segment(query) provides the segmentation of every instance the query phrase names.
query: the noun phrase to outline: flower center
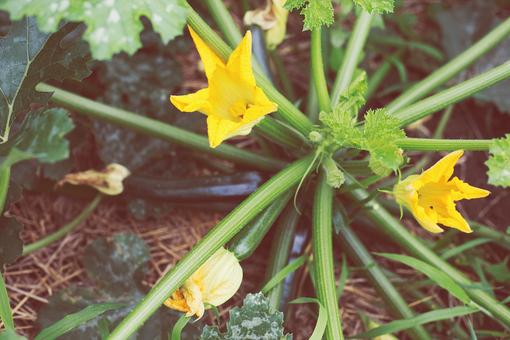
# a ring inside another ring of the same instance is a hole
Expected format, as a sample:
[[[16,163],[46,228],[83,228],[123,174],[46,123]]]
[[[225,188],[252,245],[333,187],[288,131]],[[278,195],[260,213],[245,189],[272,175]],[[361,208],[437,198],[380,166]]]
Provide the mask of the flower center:
[[[233,118],[238,118],[242,120],[247,109],[251,107],[253,105],[246,102],[246,101],[242,99],[237,99],[232,105],[229,110],[229,112]]]

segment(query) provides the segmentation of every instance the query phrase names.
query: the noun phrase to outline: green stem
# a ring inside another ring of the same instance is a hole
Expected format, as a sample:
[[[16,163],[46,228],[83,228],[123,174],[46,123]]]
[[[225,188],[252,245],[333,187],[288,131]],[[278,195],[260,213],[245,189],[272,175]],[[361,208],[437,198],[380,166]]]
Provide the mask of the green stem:
[[[284,64],[280,56],[276,50],[272,50],[274,51],[270,51],[270,56],[273,61],[280,81],[286,96],[291,102],[295,102],[297,99],[295,94],[294,89],[287,72]]]
[[[357,19],[353,31],[349,40],[345,54],[339,71],[336,78],[331,95],[331,105],[334,106],[338,103],[342,91],[348,87],[351,83],[355,69],[358,63],[358,60],[370,30],[372,20],[375,14],[375,10],[371,15],[363,10],[361,14]]]
[[[65,226],[56,232],[40,240],[35,242],[23,247],[23,255],[27,255],[40,249],[62,238],[76,227],[91,214],[101,201],[103,194],[98,194],[94,199],[83,211],[70,222]]]
[[[316,89],[319,102],[320,110],[327,113],[331,112],[331,103],[327,87],[324,71],[322,55],[321,44],[321,27],[316,29],[312,30],[311,45],[311,55],[312,69],[314,82]]]
[[[436,94],[406,108],[398,111],[392,110],[392,114],[401,121],[401,128],[430,114],[438,111],[450,105],[468,97],[501,81],[510,77],[510,61],[502,65],[455,86],[449,89]]]
[[[406,139],[395,140],[397,146],[407,151],[443,151],[466,150],[474,150],[478,151],[483,150],[489,150],[493,143],[493,140],[461,140],[439,139],[415,138],[406,138]]]
[[[367,101],[371,98],[381,83],[386,77],[391,69],[393,64],[390,58],[399,58],[403,54],[403,50],[399,50],[386,59],[373,74],[369,77],[368,82],[368,88],[365,97]]]
[[[280,145],[296,149],[299,149],[307,145],[310,146],[308,139],[295,130],[287,129],[276,121],[276,120],[268,116],[267,116],[258,123],[258,124],[254,126],[254,130],[261,135],[270,140]]]
[[[310,77],[308,94],[307,99],[306,113],[309,118],[314,124],[318,124],[319,110],[320,112],[317,92],[314,80],[312,75],[312,77]]]
[[[350,227],[347,226],[339,229],[336,238],[342,246],[342,249],[346,250],[350,258],[353,259],[357,266],[368,268],[361,272],[366,276],[370,283],[382,298],[390,309],[394,316],[400,319],[413,318],[415,314],[404,299],[385,275],[362,243]],[[410,337],[415,340],[430,340],[430,337],[423,327],[420,325],[407,330]],[[335,201],[335,205],[341,205],[340,201]]]
[[[222,144],[215,148],[210,147],[207,137],[190,132],[156,120],[152,119],[127,111],[106,105],[77,95],[43,83],[36,86],[38,91],[49,92],[55,92],[50,100],[59,105],[94,118],[104,120],[110,123],[122,126],[144,134],[197,150],[207,154],[253,167],[265,171],[273,171],[282,169],[287,163],[267,157],[226,144]]]
[[[288,261],[295,230],[300,217],[299,211],[303,203],[303,199],[298,199],[297,210],[293,202],[288,203],[277,222],[276,231],[274,236],[265,277],[265,282],[267,282],[283,269],[288,263]],[[285,279],[274,286],[267,294],[270,306],[272,310],[279,310],[280,303],[283,291]]]
[[[471,64],[491,49],[509,35],[510,31],[510,17],[479,41],[461,54],[406,91],[400,96],[386,107],[390,115],[420,99],[446,82]]]
[[[277,115],[294,127],[304,135],[308,136],[311,131],[312,126],[312,122],[303,114],[292,103],[276,90],[268,80],[263,76],[263,72],[255,69],[254,74],[257,84],[265,93],[268,99],[278,104],[278,111]],[[188,23],[193,29],[211,48],[225,63],[233,51],[218,36],[200,17],[192,8],[189,8],[187,19]],[[256,63],[253,64],[255,68]]]
[[[327,184],[325,171],[321,169],[317,181],[317,185],[314,202],[313,215],[313,253],[316,272],[316,277],[321,279],[316,282],[317,297],[328,313],[328,320],[325,333],[325,340],[343,340],[342,330],[338,304],[336,297],[336,292],[333,262],[332,235],[332,209],[333,189]]]
[[[221,0],[204,0],[204,1],[208,8],[210,13],[219,27],[222,34],[224,38],[230,47],[234,49],[238,46],[243,37],[229,12]]]
[[[162,305],[165,300],[211,256],[218,249],[234,236],[242,227],[279,196],[296,184],[300,179],[306,176],[315,155],[313,154],[294,162],[269,180],[260,188],[250,196],[225,218],[196,245],[145,297],[112,333],[108,339],[113,340],[126,340]]]
[[[4,207],[6,199],[9,186],[11,167],[7,166],[0,170],[0,213],[4,213]],[[11,207],[5,207],[8,209]]]
[[[448,275],[459,284],[467,286],[477,285],[448,263],[439,257],[402,226],[396,219],[377,202],[371,201],[366,204],[365,215],[395,241],[412,255],[437,268]],[[477,289],[466,289],[467,294],[471,297],[471,299],[489,311],[496,317],[508,325],[510,325],[510,309],[509,309],[484,291]],[[353,200],[357,202],[365,200],[369,195],[365,190],[357,189],[348,193]],[[346,178],[346,183],[350,184],[354,182],[351,178]]]
[[[8,295],[3,277],[3,276],[0,272],[0,318],[4,325],[6,329],[15,330],[14,325],[13,318]]]

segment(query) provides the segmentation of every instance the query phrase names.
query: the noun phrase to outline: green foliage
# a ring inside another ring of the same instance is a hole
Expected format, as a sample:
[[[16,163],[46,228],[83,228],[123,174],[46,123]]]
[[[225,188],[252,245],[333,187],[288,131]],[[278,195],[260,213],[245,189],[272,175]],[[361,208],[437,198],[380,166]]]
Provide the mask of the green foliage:
[[[470,304],[471,300],[465,291],[450,278],[449,276],[438,269],[422,261],[409,256],[394,254],[387,254],[375,253],[378,255],[394,260],[398,261],[407,265],[417,270],[426,275],[440,286],[445,289],[462,302],[466,304]]]
[[[227,322],[227,333],[220,333],[218,326],[205,326],[202,335],[202,340],[242,340],[246,339],[259,340],[282,340],[284,339],[291,340],[292,336],[288,334],[284,337],[282,324],[283,322],[283,313],[278,311],[271,313],[268,299],[264,297],[262,293],[248,294],[244,301],[243,308],[236,307],[230,310],[230,321]]]
[[[143,28],[140,17],[145,16],[151,20],[154,28],[161,36],[165,44],[182,33],[185,22],[186,24],[187,5],[185,0],[155,0],[149,1],[127,0],[120,1],[108,0],[71,1],[67,0],[5,0],[0,4],[0,8],[9,11],[14,19],[20,18],[24,15],[36,16],[42,30],[47,32],[55,30],[60,20],[65,19],[77,22],[83,21],[88,27],[84,34],[84,39],[90,43],[93,56],[97,59],[110,59],[114,53],[122,51],[132,54],[138,50],[141,46],[139,35]]]
[[[27,338],[20,336],[17,335],[14,330],[10,329],[6,329],[8,330],[1,331],[0,334],[0,340],[27,340]]]
[[[79,325],[60,337],[61,340],[81,340],[100,339],[98,322],[100,318],[107,318],[108,332],[118,325],[146,295],[146,289],[142,284],[142,280],[147,271],[146,262],[149,258],[149,248],[139,237],[132,233],[123,233],[114,236],[114,243],[110,245],[104,237],[90,244],[86,249],[82,261],[88,275],[98,280],[98,288],[93,290],[74,287],[59,291],[50,297],[48,304],[41,309],[38,318],[41,329],[49,327],[68,315],[79,312],[91,305],[113,303],[126,306],[125,307],[103,313],[101,317],[96,317]],[[166,307],[162,307],[146,321],[144,325],[133,334],[133,339],[150,339],[167,340],[167,334],[177,322],[182,314]],[[181,334],[181,340],[194,340],[203,332],[200,323],[188,323]],[[103,322],[103,334],[107,331]]]
[[[23,252],[23,241],[19,235],[23,229],[23,224],[18,221],[15,217],[7,217],[3,214],[9,210],[10,210],[11,205],[21,200],[22,198],[21,191],[22,191],[21,187],[14,182],[10,181],[8,190],[3,210],[0,215],[0,273],[4,273],[4,265],[8,265],[14,262]]]
[[[485,163],[489,169],[487,172],[488,178],[488,183],[497,186],[501,186],[505,188],[510,186],[510,134],[506,134],[505,138],[498,139],[494,139],[492,145],[488,151],[492,154],[489,158]]]
[[[38,334],[34,340],[53,340],[72,329],[89,320],[109,310],[114,309],[118,309],[123,306],[115,303],[108,302],[101,304],[90,305],[80,311],[66,316],[51,326],[45,329]]]
[[[32,103],[45,104],[50,97],[51,93],[36,92],[35,88],[38,83],[51,79],[62,81],[67,78],[80,80],[89,75],[90,71],[85,64],[91,59],[87,44],[79,39],[65,48],[60,47],[62,40],[71,32],[77,28],[78,23],[66,23],[56,32],[52,34],[45,34],[39,30],[35,18],[24,18],[19,21],[14,22],[8,35],[0,38],[0,44],[2,51],[2,63],[0,63],[0,113],[0,141],[7,140],[10,127],[18,114]]]
[[[74,126],[66,110],[56,108],[48,110],[42,108],[36,111],[30,111],[24,120],[22,125],[16,134],[11,137],[6,143],[0,145],[0,169],[11,166],[16,163],[27,159],[38,158],[41,162],[54,163],[69,156],[69,141],[64,138],[64,135],[74,128]]]
[[[96,279],[100,282],[100,288],[115,296],[120,296],[123,292],[135,290],[143,278],[147,270],[146,262],[150,260],[150,248],[136,235],[132,233],[115,234],[113,244],[110,244],[104,237],[87,246],[82,262],[89,277]]]
[[[509,271],[507,263],[508,263],[509,257],[507,256],[501,263],[494,265],[487,266],[485,269],[497,282],[503,283],[510,282],[510,271]]]
[[[303,30],[310,30],[320,28],[323,24],[328,26],[333,23],[334,19],[333,12],[333,8],[330,0],[287,0],[284,6],[284,8],[288,10],[297,9],[303,7],[301,12],[305,17]]]
[[[363,7],[363,9],[369,13],[370,13],[374,10],[378,11],[380,13],[386,12],[390,13],[393,12],[394,4],[393,5],[393,0],[354,0],[354,3]]]

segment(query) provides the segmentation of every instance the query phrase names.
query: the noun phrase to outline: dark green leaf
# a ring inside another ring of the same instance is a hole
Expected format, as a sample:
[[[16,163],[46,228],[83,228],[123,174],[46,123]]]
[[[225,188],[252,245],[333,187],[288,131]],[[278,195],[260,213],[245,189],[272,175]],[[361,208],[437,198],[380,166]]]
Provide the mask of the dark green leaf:
[[[86,23],[88,27],[84,34],[84,38],[90,43],[92,52],[96,59],[110,59],[114,53],[122,51],[132,54],[138,50],[141,46],[139,35],[143,28],[140,17],[145,16],[151,20],[155,30],[160,34],[165,44],[181,33],[186,22],[187,5],[185,0],[160,0],[144,1],[132,0],[114,1],[92,0],[88,1],[46,0],[33,1],[29,0],[3,0],[0,8],[9,11],[14,18],[19,18],[24,15],[36,15],[42,30],[47,31],[54,31],[61,19]]]
[[[102,304],[90,305],[78,312],[73,314],[68,315],[63,318],[51,326],[43,330],[38,334],[34,340],[53,340],[72,329],[83,323],[88,321],[93,318],[109,310],[114,309],[118,309],[123,306],[115,303],[108,302]]]
[[[333,8],[330,0],[287,0],[284,5],[284,8],[288,10],[297,9],[303,7],[301,12],[305,17],[303,30],[310,30],[320,28],[323,24],[328,26],[333,23],[334,19],[333,14]]]
[[[106,340],[110,334],[109,325],[110,327],[111,323],[106,317],[102,317],[102,318],[98,320],[97,325],[98,323],[99,332],[101,340]]]
[[[277,311],[272,314],[269,304],[269,300],[262,295],[261,292],[256,294],[248,294],[244,301],[243,308],[235,307],[230,312],[230,321],[227,322],[227,332],[222,334],[217,326],[205,326],[202,336],[202,340],[243,340],[247,339],[258,340],[281,340],[283,336],[283,313]]]
[[[85,251],[84,257],[82,261],[87,274],[92,278],[99,280],[101,287],[115,296],[135,290],[140,284],[147,271],[147,267],[146,263],[150,258],[150,248],[136,235],[132,233],[115,234],[113,244],[108,243],[106,239],[102,238],[88,245]]]
[[[419,315],[412,318],[394,321],[373,329],[367,332],[355,335],[346,339],[355,339],[374,338],[385,334],[389,334],[393,333],[419,325],[430,322],[448,319],[455,317],[478,312],[479,308],[467,307],[461,306],[463,307],[456,307],[428,312]]]
[[[485,163],[485,165],[490,169],[486,172],[489,178],[487,183],[497,186],[501,186],[505,188],[510,187],[510,134],[506,134],[505,138],[497,139],[493,139],[493,143],[489,150],[491,155]]]
[[[25,159],[37,158],[43,162],[53,163],[69,156],[69,141],[64,138],[65,134],[74,128],[66,110],[54,108],[46,111],[42,108],[36,111],[30,111],[24,121],[19,131],[10,139],[5,143],[0,145],[0,168],[7,167]]]
[[[27,108],[32,103],[45,104],[50,97],[51,93],[36,92],[35,88],[38,83],[51,79],[62,81],[67,78],[80,80],[89,75],[90,71],[85,64],[90,60],[90,54],[87,43],[79,40],[64,49],[60,46],[62,39],[71,32],[76,29],[79,24],[75,23],[64,24],[56,33],[48,34],[40,32],[36,20],[32,18],[24,18],[14,23],[8,35],[0,38],[0,81],[0,88],[2,95],[0,95],[0,140],[5,141],[8,137],[9,129],[19,112]]]
[[[23,229],[23,224],[19,222],[15,217],[6,217],[2,214],[0,217],[0,272],[3,273],[4,271],[4,265],[8,265],[14,262],[18,257],[22,255],[23,251],[23,241],[19,235]]]

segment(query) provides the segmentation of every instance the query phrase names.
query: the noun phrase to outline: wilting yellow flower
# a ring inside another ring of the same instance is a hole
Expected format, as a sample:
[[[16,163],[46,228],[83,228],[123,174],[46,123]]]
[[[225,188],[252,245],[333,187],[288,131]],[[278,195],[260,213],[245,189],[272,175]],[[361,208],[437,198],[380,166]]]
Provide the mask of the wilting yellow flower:
[[[249,25],[256,24],[266,31],[266,43],[268,49],[273,50],[285,39],[288,11],[283,8],[286,0],[267,0],[266,6],[253,11],[246,12],[244,19],[245,25]]]
[[[57,187],[67,183],[78,185],[82,184],[91,186],[103,193],[109,195],[117,195],[123,192],[123,179],[130,175],[130,171],[122,165],[116,163],[108,165],[105,169],[98,171],[94,170],[90,170],[83,172],[74,173],[66,175],[63,179],[56,184]]]
[[[437,224],[439,223],[445,226],[455,228],[467,233],[472,232],[467,222],[456,209],[455,201],[466,199],[471,199],[484,197],[490,194],[490,192],[479,188],[473,187],[455,177],[449,180],[453,173],[454,166],[457,161],[462,155],[464,151],[460,150],[451,153],[444,157],[433,166],[420,175],[413,175],[395,185],[394,190],[394,194],[398,203],[407,207],[413,214],[422,227],[431,232],[436,233],[444,232]]]
[[[237,291],[242,281],[243,273],[239,262],[233,253],[222,247],[215,252],[191,277],[186,280],[183,286],[172,294],[172,297],[167,299],[164,304],[170,308],[185,312],[187,317],[189,317],[195,314],[200,318],[203,316],[205,308],[204,303],[208,303],[212,305],[217,306],[225,302],[233,296]]]
[[[209,141],[211,147],[216,147],[225,139],[238,135],[245,135],[251,132],[252,127],[256,124],[267,114],[277,110],[277,105],[269,100],[261,89],[256,86],[256,82],[252,72],[251,59],[251,34],[249,30],[239,45],[234,51],[226,64],[206,44],[193,30],[189,28],[203,63],[208,81],[209,87],[192,94],[181,96],[171,96],[170,100],[180,111],[189,112],[198,111],[208,116],[207,120]]]

